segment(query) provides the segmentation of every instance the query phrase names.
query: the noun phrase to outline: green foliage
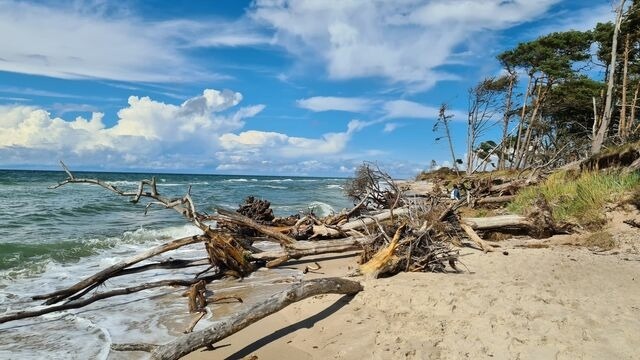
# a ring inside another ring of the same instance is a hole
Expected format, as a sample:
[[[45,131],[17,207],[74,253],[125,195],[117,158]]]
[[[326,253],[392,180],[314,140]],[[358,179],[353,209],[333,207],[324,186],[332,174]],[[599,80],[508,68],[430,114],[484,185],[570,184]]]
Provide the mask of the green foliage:
[[[514,49],[506,51],[498,56],[499,61],[508,69],[522,68],[533,75],[539,71],[552,79],[565,78],[569,77],[575,73],[572,67],[575,62],[586,61],[590,58],[589,50],[593,39],[592,32],[570,31],[564,32],[555,32],[541,37],[533,41],[521,43]]]
[[[588,228],[592,228],[603,224],[605,220],[603,213],[604,206],[609,202],[613,202],[621,200],[625,193],[640,188],[640,174],[636,172],[627,174],[611,173],[586,172],[576,177],[567,172],[557,172],[549,177],[543,184],[523,189],[509,206],[509,210],[516,213],[524,213],[526,209],[530,208],[540,193],[543,195],[554,211],[554,217],[556,221],[571,221]]]
[[[596,53],[597,57],[603,64],[608,65],[610,62],[611,53],[612,41],[614,30],[614,26],[612,22],[605,23],[598,23],[593,31],[593,41],[597,44],[598,48]]]

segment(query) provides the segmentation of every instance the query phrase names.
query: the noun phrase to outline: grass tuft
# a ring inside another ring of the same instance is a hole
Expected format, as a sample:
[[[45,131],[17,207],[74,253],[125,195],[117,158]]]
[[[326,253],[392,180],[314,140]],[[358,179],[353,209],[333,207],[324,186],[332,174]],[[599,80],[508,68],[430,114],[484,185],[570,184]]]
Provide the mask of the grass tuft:
[[[543,184],[523,189],[509,206],[510,211],[521,214],[531,207],[539,194],[543,195],[553,210],[555,221],[563,222],[568,221],[576,223],[590,229],[597,228],[606,222],[603,209],[608,202],[615,202],[621,200],[625,193],[632,191],[640,191],[640,173],[636,172],[625,174],[614,172],[609,173],[587,172],[577,175],[566,172],[558,172],[551,175]]]

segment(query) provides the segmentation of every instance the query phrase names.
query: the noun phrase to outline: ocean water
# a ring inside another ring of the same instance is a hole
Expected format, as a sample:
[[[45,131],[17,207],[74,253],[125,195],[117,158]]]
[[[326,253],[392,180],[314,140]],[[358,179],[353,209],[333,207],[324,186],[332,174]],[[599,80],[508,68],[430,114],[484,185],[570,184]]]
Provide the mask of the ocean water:
[[[63,172],[25,171],[0,171],[0,313],[41,306],[40,302],[31,301],[31,296],[46,293],[71,285],[77,281],[140,251],[172,239],[200,233],[198,229],[189,224],[175,211],[153,207],[144,215],[145,203],[134,204],[95,185],[72,184],[53,190],[47,188],[66,177]],[[187,313],[186,299],[180,296],[185,288],[160,288],[99,301],[81,309],[49,314],[38,318],[0,324],[0,359],[114,359],[139,358],[141,353],[109,353],[110,343],[135,342],[162,343],[169,341],[183,331],[193,316]],[[200,212],[213,213],[216,207],[234,209],[249,195],[269,200],[276,215],[283,216],[312,210],[317,215],[327,215],[353,205],[344,197],[342,189],[346,179],[282,177],[157,174],[159,192],[164,195],[180,197],[192,186],[191,194]],[[218,296],[235,295],[243,297],[245,304],[230,303],[214,307],[214,313],[207,316],[196,329],[281,288],[302,276],[298,271],[286,269],[260,270],[243,280],[221,280],[210,286]],[[187,278],[200,268],[182,270],[156,270],[109,280],[97,291],[103,291],[163,279]],[[154,174],[112,173],[77,173],[76,177],[101,178],[124,190],[136,189],[139,180],[150,177]],[[171,258],[190,259],[206,257],[202,244],[196,244],[156,257],[153,261]],[[257,245],[266,247],[275,245],[266,243]]]

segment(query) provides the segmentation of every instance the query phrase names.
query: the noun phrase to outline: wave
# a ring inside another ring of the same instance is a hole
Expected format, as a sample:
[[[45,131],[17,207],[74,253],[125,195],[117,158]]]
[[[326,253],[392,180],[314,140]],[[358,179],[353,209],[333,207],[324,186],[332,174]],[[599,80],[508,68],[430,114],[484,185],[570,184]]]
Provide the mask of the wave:
[[[264,187],[274,189],[286,189],[288,188],[284,186],[270,185],[264,185]]]
[[[223,180],[226,182],[247,182],[250,180],[243,178],[238,178],[236,179],[229,179]]]
[[[328,184],[326,187],[329,189],[343,189],[343,186],[342,185],[334,184]]]
[[[43,265],[50,260],[59,263],[76,262],[83,258],[96,255],[106,250],[127,244],[132,245],[138,245],[146,243],[184,237],[199,234],[200,230],[194,226],[189,224],[187,225],[157,229],[140,228],[132,231],[126,231],[121,236],[101,238],[73,239],[51,243],[21,243],[14,242],[0,243],[0,270],[23,268],[27,269],[27,273],[36,273],[42,270]]]
[[[138,181],[131,181],[123,180],[120,180],[116,181],[106,181],[106,183],[107,183],[114,186],[138,186],[140,182]]]
[[[285,179],[276,179],[264,180],[264,182],[273,182],[277,183],[284,182],[291,182],[295,180],[288,178]]]
[[[308,209],[312,212],[317,216],[322,217],[330,215],[335,213],[335,212],[334,208],[330,205],[329,204],[317,201],[314,201],[308,205]]]

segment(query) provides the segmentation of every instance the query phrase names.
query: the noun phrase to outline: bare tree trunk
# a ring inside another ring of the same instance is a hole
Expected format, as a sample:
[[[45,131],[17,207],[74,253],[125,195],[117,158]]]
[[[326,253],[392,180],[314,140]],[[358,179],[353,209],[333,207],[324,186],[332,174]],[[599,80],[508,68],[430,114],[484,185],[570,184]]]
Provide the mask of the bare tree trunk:
[[[596,139],[595,138],[597,134],[597,130],[599,127],[599,120],[597,110],[596,97],[593,97],[592,100],[593,100],[593,104],[594,120],[592,128],[592,139]]]
[[[531,222],[527,217],[517,215],[500,215],[502,216],[485,217],[473,218],[469,217],[460,219],[461,223],[465,224],[476,230],[488,230],[504,228],[520,228],[527,229],[533,226]]]
[[[545,96],[550,85],[550,79],[549,82],[545,87],[544,92],[542,91],[543,85],[541,84],[538,85],[538,93],[536,97],[534,107],[529,124],[527,128],[526,135],[521,147],[520,152],[517,156],[515,169],[521,166],[529,148],[531,139],[531,136],[538,113]]]
[[[207,328],[184,335],[166,344],[156,347],[151,355],[151,359],[172,360],[177,359],[200,348],[205,347],[217,342],[265,317],[282,309],[293,303],[315,295],[331,293],[352,295],[357,293],[363,289],[359,282],[338,278],[325,278],[304,281],[296,284],[290,289],[276,294],[259,303],[240,311],[230,318],[217,321]]]
[[[510,120],[510,115],[512,103],[512,99],[514,84],[516,78],[514,74],[510,74],[508,92],[506,98],[506,102],[504,112],[503,122],[502,145],[502,152],[499,157],[498,162],[498,170],[504,170],[506,167],[506,160],[504,156],[505,151],[505,147],[508,143],[507,139],[508,135],[508,128]]]
[[[457,166],[456,156],[455,155],[452,140],[450,133],[448,120],[445,120],[445,129],[451,154],[453,163],[452,164],[453,168],[459,176],[459,170]]]
[[[598,153],[601,149],[608,131],[613,111],[613,100],[614,90],[615,72],[617,56],[617,51],[618,35],[620,30],[624,8],[625,0],[621,0],[619,6],[616,11],[616,19],[612,41],[612,48],[609,75],[603,115],[601,123],[595,138],[593,139],[591,151],[592,154]]]
[[[640,81],[638,81],[636,85],[635,94],[634,92],[634,97],[631,104],[631,111],[629,120],[627,124],[628,129],[627,132],[630,136],[632,134],[632,130],[631,130],[634,124],[636,116],[636,108],[638,105],[638,100],[640,89]]]
[[[624,143],[628,137],[627,128],[626,121],[627,123],[626,110],[627,106],[626,101],[628,78],[628,64],[630,40],[630,34],[626,34],[624,56],[623,67],[623,78],[621,100],[621,106],[620,119],[618,129],[618,134]]]
[[[474,158],[473,149],[473,145],[475,141],[473,126],[474,122],[477,121],[477,115],[474,111],[469,113],[468,125],[467,134],[467,165],[466,174],[471,175],[473,171],[473,162]]]
[[[522,139],[521,141],[522,132],[525,120],[526,111],[526,107],[529,95],[531,91],[531,86],[533,79],[533,74],[529,74],[529,77],[522,108],[520,119],[520,122],[518,126],[518,132],[516,142],[516,148],[514,154],[514,159],[515,161],[517,157],[520,152],[521,145]],[[514,161],[510,166],[513,168],[517,168]]]

